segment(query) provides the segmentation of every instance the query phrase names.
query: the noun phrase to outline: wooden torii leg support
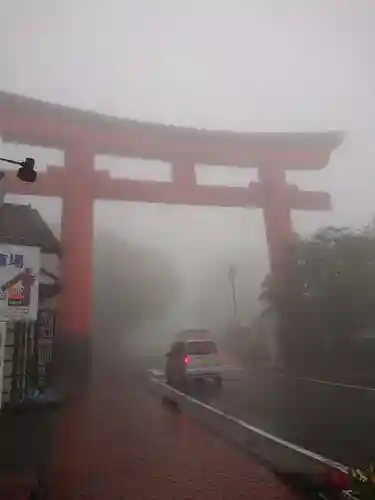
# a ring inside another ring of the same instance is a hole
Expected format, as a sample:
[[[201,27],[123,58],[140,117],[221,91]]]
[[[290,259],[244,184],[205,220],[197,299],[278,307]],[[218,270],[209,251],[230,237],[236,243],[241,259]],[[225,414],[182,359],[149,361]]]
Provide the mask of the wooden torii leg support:
[[[61,319],[58,337],[63,363],[75,383],[85,379],[90,363],[93,209],[94,199],[137,201],[172,204],[255,207],[263,209],[271,269],[276,270],[282,261],[283,249],[292,233],[290,213],[292,209],[303,210],[330,210],[330,195],[323,192],[302,191],[286,182],[286,170],[300,170],[321,169],[328,163],[331,153],[342,141],[341,133],[249,133],[213,132],[109,118],[98,114],[61,107],[5,93],[0,93],[0,135],[4,141],[59,149],[65,152],[65,168],[48,167],[46,173],[39,174],[37,184],[29,186],[10,180],[8,191],[13,193],[61,197],[63,201],[62,228],[63,259],[62,264],[63,291],[61,305]],[[172,182],[158,182],[112,179],[107,172],[94,171],[94,159],[98,154],[166,161],[172,165],[173,177]],[[196,185],[194,164],[238,166],[243,167],[253,166],[258,168],[259,182],[252,182],[247,188]]]

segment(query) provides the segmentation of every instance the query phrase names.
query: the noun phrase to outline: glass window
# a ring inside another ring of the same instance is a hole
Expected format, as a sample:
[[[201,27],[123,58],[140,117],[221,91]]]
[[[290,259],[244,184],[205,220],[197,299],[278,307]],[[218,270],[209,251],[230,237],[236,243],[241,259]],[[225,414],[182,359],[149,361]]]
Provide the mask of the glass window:
[[[211,341],[191,341],[186,343],[186,353],[192,355],[205,355],[210,354],[217,353],[217,347],[215,342]]]

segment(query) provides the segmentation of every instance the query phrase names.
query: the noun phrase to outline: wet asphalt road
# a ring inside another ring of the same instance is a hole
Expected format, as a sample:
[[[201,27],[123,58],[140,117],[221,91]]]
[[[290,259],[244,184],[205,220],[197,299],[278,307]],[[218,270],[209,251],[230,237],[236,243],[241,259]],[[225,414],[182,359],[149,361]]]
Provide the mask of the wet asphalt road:
[[[212,406],[263,430],[331,459],[350,466],[366,466],[375,460],[375,439],[374,435],[375,415],[375,391],[316,382],[306,379],[295,379],[274,375],[257,375],[244,372],[235,372],[226,377],[222,390],[216,390],[212,384],[195,384],[189,390],[190,394]]]
[[[375,449],[374,425],[375,419],[375,391],[370,391],[317,383],[307,380],[297,380],[274,376],[261,377],[246,375],[235,381],[226,381],[220,394],[216,394],[208,387],[195,390],[196,397],[205,400],[209,404],[268,432],[346,465],[364,466],[375,460]]]

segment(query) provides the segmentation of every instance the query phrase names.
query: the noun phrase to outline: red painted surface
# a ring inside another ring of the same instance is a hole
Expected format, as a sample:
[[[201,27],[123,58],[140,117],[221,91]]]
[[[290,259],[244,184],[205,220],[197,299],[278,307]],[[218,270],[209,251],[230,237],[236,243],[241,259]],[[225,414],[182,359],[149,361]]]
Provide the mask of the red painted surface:
[[[64,290],[62,300],[63,331],[67,334],[88,334],[90,330],[91,281],[93,220],[93,203],[95,199],[124,200],[177,204],[227,206],[252,206],[263,209],[271,267],[276,269],[286,243],[291,234],[290,209],[326,210],[331,207],[328,193],[303,191],[286,183],[285,169],[321,169],[328,163],[331,151],[341,143],[341,136],[335,133],[301,134],[274,133],[254,134],[223,132],[213,132],[153,124],[146,124],[102,116],[95,113],[74,110],[0,92],[0,136],[6,141],[56,148],[65,151],[65,170],[49,167],[46,173],[41,174],[35,186],[18,183],[14,178],[9,179],[8,192],[46,196],[61,196],[63,200],[62,239],[64,248],[63,267]],[[107,172],[94,172],[94,158],[97,153],[164,161],[172,163],[173,175],[172,182],[158,182],[111,179]],[[249,188],[202,186],[196,184],[194,169],[195,164],[241,166],[258,166],[259,182],[251,183]]]
[[[50,478],[52,489],[50,499],[55,500],[207,500],[229,499],[238,500],[302,500],[300,496],[285,485],[282,481],[251,457],[246,457],[232,446],[204,429],[186,414],[177,412],[161,402],[141,385],[137,376],[123,369],[111,375],[103,373],[86,400],[75,401],[68,409],[61,425],[56,450],[54,468]]]
[[[90,331],[91,303],[92,255],[93,223],[93,190],[91,184],[91,175],[93,164],[93,151],[81,144],[73,144],[70,149],[65,152],[65,181],[63,185],[63,194],[62,231],[61,236],[63,249],[62,270],[62,277],[64,285],[61,304],[62,308],[61,326],[63,331],[74,334],[86,334]]]

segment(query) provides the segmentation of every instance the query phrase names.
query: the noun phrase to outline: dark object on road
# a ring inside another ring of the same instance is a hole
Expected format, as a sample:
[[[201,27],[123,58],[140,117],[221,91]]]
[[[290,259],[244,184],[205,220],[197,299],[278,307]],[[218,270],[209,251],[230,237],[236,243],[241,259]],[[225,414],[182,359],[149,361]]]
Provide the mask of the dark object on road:
[[[165,397],[163,397],[162,400],[162,404],[165,406],[178,413],[181,413],[181,411],[177,403],[173,400],[169,398]]]

